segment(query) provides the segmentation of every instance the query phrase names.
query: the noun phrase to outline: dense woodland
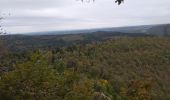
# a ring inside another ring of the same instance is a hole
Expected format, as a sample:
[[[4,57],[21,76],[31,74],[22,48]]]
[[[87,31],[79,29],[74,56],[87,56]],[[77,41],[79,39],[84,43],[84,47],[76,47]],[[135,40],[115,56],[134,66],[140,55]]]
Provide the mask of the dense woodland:
[[[118,37],[105,41],[98,41],[94,43],[83,44],[76,44],[59,48],[47,49],[29,50],[25,52],[11,52],[7,49],[3,50],[6,45],[1,45],[0,68],[0,100],[170,100],[170,38],[160,37]]]
[[[54,49],[63,47],[67,47],[73,45],[81,45],[90,44],[103,41],[109,40],[113,38],[124,37],[152,37],[156,35],[152,35],[143,33],[124,33],[120,32],[104,31],[97,31],[95,32],[91,32],[76,34],[70,34],[48,35],[48,33],[45,34],[47,35],[8,35],[2,36],[3,39],[7,48],[12,52],[24,52],[30,50],[32,50],[30,51],[38,49],[45,50]]]

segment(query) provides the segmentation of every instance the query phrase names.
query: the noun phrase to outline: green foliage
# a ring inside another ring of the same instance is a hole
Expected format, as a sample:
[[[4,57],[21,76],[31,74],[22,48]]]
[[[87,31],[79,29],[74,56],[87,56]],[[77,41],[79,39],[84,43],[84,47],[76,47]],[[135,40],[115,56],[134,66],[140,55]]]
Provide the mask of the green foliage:
[[[122,93],[123,97],[127,100],[151,100],[151,83],[147,83],[137,80],[130,80],[132,81],[128,82],[126,87],[124,88],[122,88]]]
[[[0,99],[5,100],[62,100],[161,100],[168,100],[170,96],[169,93],[170,86],[169,83],[170,71],[169,67],[170,63],[170,38],[162,38],[146,37],[144,38],[118,38],[104,42],[93,44],[89,44],[85,46],[79,45],[75,45],[72,47],[63,48],[50,51],[40,50],[35,52],[29,53],[10,54],[4,57],[0,64],[2,66],[12,66],[12,69],[8,71],[1,74],[0,79]]]
[[[16,65],[15,70],[12,71],[5,74],[1,77],[0,86],[0,94],[1,99],[5,99],[10,98],[22,100],[25,99],[29,100],[32,99],[48,99],[52,98],[56,96],[54,90],[55,92],[57,88],[53,88],[58,86],[58,80],[55,73],[54,74],[54,70],[50,68],[48,64],[46,62],[46,57],[43,57],[47,55],[43,55],[43,56],[37,54],[33,54],[30,60]]]

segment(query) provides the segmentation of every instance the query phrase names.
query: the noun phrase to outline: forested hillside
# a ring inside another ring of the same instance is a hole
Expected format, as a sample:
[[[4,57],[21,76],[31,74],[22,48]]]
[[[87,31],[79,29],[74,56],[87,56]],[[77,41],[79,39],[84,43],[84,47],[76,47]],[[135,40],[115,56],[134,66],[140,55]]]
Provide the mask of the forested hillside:
[[[43,49],[55,49],[61,47],[65,47],[70,46],[74,44],[76,45],[79,44],[89,44],[101,41],[105,41],[113,38],[122,37],[152,37],[155,35],[151,35],[142,33],[125,33],[108,31],[96,31],[98,32],[87,33],[67,34],[49,35],[6,35],[1,37],[5,39],[6,45],[10,51],[15,52],[21,52],[30,50]],[[48,34],[47,32],[46,34]]]
[[[25,53],[16,52],[3,54],[0,59],[0,99],[3,100],[169,100],[170,98],[170,38],[146,37],[135,37],[137,38],[129,37],[119,37],[103,42],[97,42],[90,44],[78,45],[78,44],[61,48],[52,49],[46,50],[28,51]]]

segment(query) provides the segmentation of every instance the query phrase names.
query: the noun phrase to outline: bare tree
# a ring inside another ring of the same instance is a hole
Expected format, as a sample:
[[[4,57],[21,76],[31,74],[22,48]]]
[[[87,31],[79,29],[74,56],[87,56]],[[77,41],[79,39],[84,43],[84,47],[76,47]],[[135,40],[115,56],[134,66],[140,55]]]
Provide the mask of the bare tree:
[[[1,27],[1,22],[4,18],[5,17],[0,17],[0,58],[2,54],[3,55],[5,52],[6,54],[6,49],[3,37],[3,36],[1,35],[6,34],[3,30],[2,25]]]
[[[0,33],[1,35],[3,30],[1,24],[0,25]],[[3,18],[4,17],[0,17],[0,23],[1,21]]]

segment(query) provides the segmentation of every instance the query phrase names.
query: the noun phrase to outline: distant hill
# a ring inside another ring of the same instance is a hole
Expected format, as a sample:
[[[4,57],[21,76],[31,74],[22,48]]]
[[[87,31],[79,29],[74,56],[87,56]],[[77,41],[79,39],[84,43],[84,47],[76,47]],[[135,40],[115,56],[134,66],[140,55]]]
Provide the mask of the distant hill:
[[[164,25],[158,25],[151,28],[147,31],[149,34],[152,34],[160,36],[170,36],[170,24],[166,24]]]
[[[103,28],[89,29],[79,30],[75,30],[59,31],[39,32],[26,33],[26,35],[51,35],[66,34],[77,34],[82,33],[80,34],[87,33],[91,33],[100,31],[107,32],[112,32],[117,33],[115,32],[128,33],[136,33],[141,34],[139,33],[145,34],[149,34],[159,36],[169,36],[170,34],[170,24],[157,24],[155,25],[147,25],[135,26],[121,27],[117,27]]]
[[[146,37],[161,36],[165,36],[165,37],[170,35],[170,24],[163,24],[161,25],[151,25],[135,26],[127,27],[107,28],[93,29],[85,30],[65,31],[38,32],[21,35],[8,35],[4,36],[5,39],[7,43],[8,48],[12,51],[24,51],[30,49],[28,50],[43,49],[54,49],[54,48],[70,46],[74,44],[89,44],[107,40],[119,37]]]
[[[4,36],[5,40],[10,51],[14,51],[14,52],[31,50],[40,49],[52,49],[60,47],[65,47],[70,46],[74,44],[87,44],[96,43],[96,42],[109,40],[114,38],[123,37],[144,37],[153,36],[151,35],[140,33],[123,33],[119,32],[105,31],[97,31],[95,32],[88,33],[70,34],[51,34],[45,35],[47,34],[41,35],[8,35]]]

